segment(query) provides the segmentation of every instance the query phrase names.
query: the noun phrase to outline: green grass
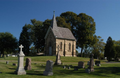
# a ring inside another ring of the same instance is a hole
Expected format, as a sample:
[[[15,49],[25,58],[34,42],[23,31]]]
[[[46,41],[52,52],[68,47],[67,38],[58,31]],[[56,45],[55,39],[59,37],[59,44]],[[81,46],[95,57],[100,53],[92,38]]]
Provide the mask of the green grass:
[[[16,57],[12,57],[0,58],[0,71],[3,73],[0,73],[0,78],[102,78],[100,77],[105,78],[120,78],[120,63],[114,63],[108,64],[104,62],[106,61],[102,61],[101,67],[95,66],[94,65],[94,69],[95,71],[89,74],[87,73],[85,73],[85,69],[82,69],[82,68],[77,71],[74,71],[74,68],[68,69],[64,69],[63,70],[62,65],[58,66],[53,66],[53,74],[54,72],[53,76],[43,76],[43,72],[45,69],[45,65],[47,60],[51,60],[55,62],[55,56],[37,56],[35,57],[24,57],[27,58],[31,58],[32,62],[32,70],[27,70],[26,72],[28,73],[25,75],[18,75],[14,74],[15,69],[16,71],[17,66],[13,66],[12,63],[17,63],[18,58]],[[61,57],[62,62],[66,65],[70,65],[77,66],[79,60],[80,61],[84,61],[85,63],[86,64],[89,59],[89,58],[73,57]],[[10,61],[9,64],[4,63],[7,61]],[[43,66],[40,64],[44,64],[44,66]],[[86,67],[87,69],[87,64]]]

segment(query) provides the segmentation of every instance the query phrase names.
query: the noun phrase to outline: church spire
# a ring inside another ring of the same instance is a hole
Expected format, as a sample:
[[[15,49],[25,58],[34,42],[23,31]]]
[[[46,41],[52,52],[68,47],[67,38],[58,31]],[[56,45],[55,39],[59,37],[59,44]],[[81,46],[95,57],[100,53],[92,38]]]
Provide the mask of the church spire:
[[[51,26],[55,31],[57,28],[57,24],[55,16],[55,11],[52,12],[54,13],[53,16],[51,24]]]

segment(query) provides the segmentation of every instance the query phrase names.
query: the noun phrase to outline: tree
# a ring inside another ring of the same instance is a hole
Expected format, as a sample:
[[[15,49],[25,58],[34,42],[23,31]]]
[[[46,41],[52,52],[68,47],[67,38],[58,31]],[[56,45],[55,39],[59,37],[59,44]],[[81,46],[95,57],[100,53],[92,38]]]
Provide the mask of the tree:
[[[29,55],[29,50],[30,46],[32,43],[32,28],[33,26],[29,24],[25,24],[25,26],[23,26],[22,31],[19,38],[19,45],[22,44],[24,46],[23,51],[25,54],[25,55]]]
[[[87,49],[88,46],[91,46],[96,43],[97,39],[97,36],[93,34],[95,34],[96,27],[95,29],[95,24],[94,19],[90,16],[87,15],[83,13],[80,13],[78,16],[76,25],[76,29],[75,30],[77,42],[77,46],[81,48],[81,55],[82,57],[82,53],[84,48]]]
[[[56,17],[57,21],[57,25],[60,27],[62,27],[67,28],[71,30],[71,28],[70,23],[66,23],[65,19],[61,17]]]
[[[4,52],[11,53],[11,52],[15,52],[15,48],[16,50],[18,46],[18,41],[17,40],[11,33],[7,32],[3,33],[0,33],[0,48],[1,54],[3,54],[3,58],[4,56]],[[1,56],[1,55],[0,55],[0,56]]]
[[[104,56],[107,57],[107,60],[110,61],[113,59],[111,58],[115,58],[116,53],[115,49],[114,44],[111,37],[108,37],[105,47],[105,49]]]
[[[34,35],[33,40],[36,50],[37,48],[37,53],[44,50],[44,46],[45,40],[44,39],[46,32],[45,28],[44,27],[43,22],[39,21],[35,20],[37,19],[32,19],[31,21],[33,25],[33,31]],[[47,26],[46,29],[48,29]]]
[[[97,58],[102,59],[100,58],[104,56],[102,56],[100,56],[104,54],[105,43],[103,42],[103,38],[102,40],[100,36],[97,37],[98,41],[91,47],[92,49],[92,53],[94,54],[94,58]]]
[[[60,18],[61,16],[64,20],[65,18],[66,23],[70,24],[71,28],[71,30],[74,36],[77,36],[75,34],[76,24],[78,17],[77,19],[77,14],[73,12],[67,11],[68,12],[61,13]]]

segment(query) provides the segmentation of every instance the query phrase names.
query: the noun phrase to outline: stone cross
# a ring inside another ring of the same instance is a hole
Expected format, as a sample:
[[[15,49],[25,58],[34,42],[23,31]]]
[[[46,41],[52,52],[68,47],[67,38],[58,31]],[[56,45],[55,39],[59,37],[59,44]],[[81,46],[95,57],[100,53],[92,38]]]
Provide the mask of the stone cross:
[[[23,50],[21,49],[25,47],[23,45],[22,47],[22,43],[19,47],[20,48],[20,52]]]
[[[17,75],[25,75],[26,73],[26,71],[24,69],[24,56],[25,56],[23,52],[22,51],[22,47],[23,49],[22,43],[19,47],[20,49],[20,53],[18,55],[18,66],[15,72]]]

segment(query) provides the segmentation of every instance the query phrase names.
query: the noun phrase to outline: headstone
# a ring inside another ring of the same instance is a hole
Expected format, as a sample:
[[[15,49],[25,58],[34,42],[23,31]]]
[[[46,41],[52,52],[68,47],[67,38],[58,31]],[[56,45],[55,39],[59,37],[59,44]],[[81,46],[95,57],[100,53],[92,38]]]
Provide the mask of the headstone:
[[[101,64],[97,63],[97,66],[101,66]]]
[[[85,66],[84,67],[84,62],[80,61],[78,63],[78,67],[80,68],[84,68]]]
[[[86,73],[90,73],[90,69],[86,69],[85,71]]]
[[[67,66],[63,66],[64,70],[66,67]]]
[[[68,69],[70,69],[70,66],[68,66]]]
[[[55,65],[61,65],[61,57],[59,53],[59,44],[58,47],[58,52],[56,56],[56,60]]]
[[[18,66],[15,72],[17,75],[25,75],[26,73],[26,71],[24,69],[24,65],[23,67],[24,61],[24,56],[25,56],[22,50],[23,47],[25,47],[21,45],[19,46],[20,50],[20,53],[18,55]]]
[[[6,61],[6,64],[9,64],[9,61]]]
[[[25,70],[31,70],[31,59],[30,58],[26,58],[26,63]]]
[[[13,63],[13,66],[17,66],[17,64],[15,63]]]
[[[52,72],[53,68],[53,61],[49,60],[48,60],[46,64],[46,67],[44,73],[43,71],[43,75],[44,75],[48,76],[49,74],[49,76],[52,75],[53,75],[53,70]]]
[[[94,70],[94,65],[93,67],[94,63],[94,59],[93,58],[94,54],[91,54],[90,57],[90,64],[88,68],[88,72],[90,68],[90,72],[93,72]]]
[[[95,61],[95,65],[100,64],[100,61]]]

